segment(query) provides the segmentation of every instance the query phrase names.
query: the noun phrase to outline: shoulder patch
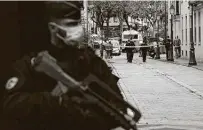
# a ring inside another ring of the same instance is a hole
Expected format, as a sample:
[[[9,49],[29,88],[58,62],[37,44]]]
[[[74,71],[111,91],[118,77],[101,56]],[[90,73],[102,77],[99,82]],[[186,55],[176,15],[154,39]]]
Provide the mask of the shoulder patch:
[[[5,88],[8,90],[10,90],[14,88],[17,84],[19,80],[17,77],[13,77],[9,79],[6,84]]]

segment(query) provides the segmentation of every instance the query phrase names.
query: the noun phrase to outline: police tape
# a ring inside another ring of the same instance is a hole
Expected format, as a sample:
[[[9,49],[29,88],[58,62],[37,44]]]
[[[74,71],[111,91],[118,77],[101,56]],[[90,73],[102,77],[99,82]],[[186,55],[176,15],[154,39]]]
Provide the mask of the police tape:
[[[115,47],[128,48],[137,48],[150,47],[157,47],[157,45],[150,45],[146,46],[113,46]],[[165,46],[164,47],[166,46],[164,45],[159,45],[159,47]]]

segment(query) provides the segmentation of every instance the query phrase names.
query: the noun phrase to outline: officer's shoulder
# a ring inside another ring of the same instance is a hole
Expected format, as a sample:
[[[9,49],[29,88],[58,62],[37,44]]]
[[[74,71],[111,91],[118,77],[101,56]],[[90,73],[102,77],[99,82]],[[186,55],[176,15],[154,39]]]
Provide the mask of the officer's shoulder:
[[[32,64],[31,61],[32,63],[32,57],[27,55],[25,56],[24,56],[21,58],[17,60],[13,63],[12,68],[16,69],[14,70],[25,71],[31,68]]]
[[[8,73],[9,73],[6,81],[4,87],[5,85],[5,90],[7,90],[12,91],[17,89],[21,87],[25,82],[26,78],[30,71],[31,59],[29,56],[26,56],[22,57],[23,58],[17,60],[12,64]]]

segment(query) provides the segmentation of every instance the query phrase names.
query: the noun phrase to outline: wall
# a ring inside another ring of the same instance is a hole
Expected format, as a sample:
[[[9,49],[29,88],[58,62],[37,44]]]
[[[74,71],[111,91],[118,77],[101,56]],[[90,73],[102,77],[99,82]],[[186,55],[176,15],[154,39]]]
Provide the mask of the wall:
[[[173,39],[177,36],[180,38],[181,42],[181,50],[182,58],[187,59],[189,60],[190,42],[190,30],[191,26],[190,13],[188,1],[181,1],[180,4],[179,9],[180,7],[180,13],[179,18],[177,18],[173,20]],[[203,24],[203,4],[202,6],[198,6],[198,8],[194,9],[194,14],[196,11],[196,19],[195,21],[195,16],[193,13],[193,28],[194,26],[193,34],[193,38],[195,46],[195,54],[197,62],[203,62]],[[168,28],[169,28],[168,33],[169,37],[171,34],[171,21],[170,23],[171,16],[169,13],[168,22]],[[201,41],[199,41],[199,24],[201,27]],[[170,8],[171,3],[169,0],[168,5],[168,12],[170,13],[169,7]],[[195,38],[195,22],[196,24],[196,41]],[[200,22],[197,20],[199,19],[198,12],[200,12]],[[175,5],[173,6],[177,7]],[[174,2],[172,3],[175,4]]]
[[[196,49],[196,59],[201,62],[203,62],[203,8],[200,9],[195,11],[197,15],[196,16],[196,28],[197,26],[196,33],[197,34],[196,37],[195,47]],[[199,40],[199,26],[198,28],[199,24],[201,28],[201,36]],[[199,11],[201,16],[200,22],[198,22],[198,13]]]

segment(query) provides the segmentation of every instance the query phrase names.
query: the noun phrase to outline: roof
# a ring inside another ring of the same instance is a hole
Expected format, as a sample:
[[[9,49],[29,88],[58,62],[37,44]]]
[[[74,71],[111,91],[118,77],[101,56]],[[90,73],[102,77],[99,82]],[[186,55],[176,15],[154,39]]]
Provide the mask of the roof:
[[[127,30],[129,31],[125,31],[121,34],[128,35],[132,34],[131,35],[139,34],[139,32],[134,30]]]

